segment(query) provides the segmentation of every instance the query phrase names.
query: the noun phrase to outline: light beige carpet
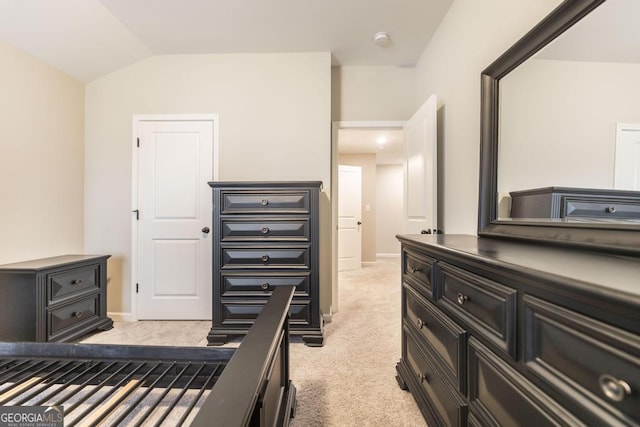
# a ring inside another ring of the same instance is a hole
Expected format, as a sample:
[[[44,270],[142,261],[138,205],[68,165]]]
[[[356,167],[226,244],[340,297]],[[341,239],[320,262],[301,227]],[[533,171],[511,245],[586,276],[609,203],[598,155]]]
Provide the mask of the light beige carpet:
[[[426,425],[411,395],[398,387],[395,378],[395,365],[400,357],[400,270],[399,259],[381,258],[373,265],[366,265],[360,270],[339,273],[339,312],[334,314],[332,322],[325,326],[325,345],[321,347],[306,347],[300,339],[293,338],[291,346],[291,376],[298,392],[297,416],[292,422],[292,427],[329,426],[422,426]],[[204,346],[210,326],[208,321],[144,321],[133,323],[117,323],[112,330],[92,335],[82,341],[97,343],[197,346]]]

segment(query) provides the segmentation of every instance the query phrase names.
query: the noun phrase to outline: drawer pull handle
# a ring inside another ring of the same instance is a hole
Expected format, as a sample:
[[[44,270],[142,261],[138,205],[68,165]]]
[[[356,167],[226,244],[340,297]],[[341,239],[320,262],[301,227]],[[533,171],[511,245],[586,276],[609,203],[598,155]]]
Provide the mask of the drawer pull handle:
[[[267,206],[269,203],[270,202],[266,199],[262,199],[261,201],[261,205],[263,206]]]
[[[411,265],[410,269],[412,273],[420,272],[420,269],[418,267],[412,266]]]
[[[616,208],[614,206],[610,206],[605,209],[605,210],[607,213],[611,213],[612,214],[616,212]]]
[[[269,260],[269,256],[267,255],[263,255],[261,258],[262,261],[264,262],[268,262]]]
[[[261,233],[264,234],[268,234],[270,230],[269,229],[268,227],[262,227],[261,229]]]
[[[464,293],[458,293],[457,296],[457,300],[458,304],[462,305],[469,300],[469,298],[468,296],[463,294]]]
[[[599,377],[599,384],[604,395],[610,400],[614,402],[620,402],[624,400],[626,396],[631,395],[631,388],[628,383],[622,380],[618,379],[611,375],[604,374]]]
[[[72,317],[75,317],[80,318],[83,314],[83,312],[82,311],[72,312]]]
[[[82,280],[80,279],[73,279],[71,282],[72,285],[80,285],[82,284]]]
[[[417,319],[417,322],[416,322],[419,329],[423,329],[423,327],[425,327],[427,325],[426,322],[422,321],[421,319]]]
[[[261,288],[264,290],[268,290],[270,285],[270,284],[266,282],[261,284]]]
[[[418,376],[418,378],[421,383],[427,381],[427,376],[428,375],[419,373]]]

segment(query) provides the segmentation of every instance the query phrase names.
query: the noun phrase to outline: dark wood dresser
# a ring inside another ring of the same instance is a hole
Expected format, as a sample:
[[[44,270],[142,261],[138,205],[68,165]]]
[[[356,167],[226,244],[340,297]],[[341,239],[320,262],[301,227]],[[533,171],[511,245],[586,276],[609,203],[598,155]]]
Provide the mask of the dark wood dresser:
[[[113,322],[106,314],[106,276],[108,255],[99,256],[81,255],[66,255],[3,265],[0,269],[0,341],[24,341],[57,342],[72,341],[94,330],[107,330],[113,328]]]
[[[558,187],[547,187],[511,192],[511,218],[548,218],[569,220],[573,219],[588,218],[592,220],[618,220],[631,219],[640,220],[640,192],[636,191]]]
[[[220,345],[225,343],[229,336],[245,334],[275,288],[279,286],[294,285],[296,289],[290,311],[290,334],[301,335],[306,345],[323,346],[323,323],[319,306],[319,195],[322,182],[210,182],[213,192],[213,302],[212,327],[207,337],[209,345]]]
[[[412,393],[429,425],[436,426],[640,426],[640,258],[461,235],[433,236],[397,236],[402,244],[402,357],[397,367],[399,385]]]

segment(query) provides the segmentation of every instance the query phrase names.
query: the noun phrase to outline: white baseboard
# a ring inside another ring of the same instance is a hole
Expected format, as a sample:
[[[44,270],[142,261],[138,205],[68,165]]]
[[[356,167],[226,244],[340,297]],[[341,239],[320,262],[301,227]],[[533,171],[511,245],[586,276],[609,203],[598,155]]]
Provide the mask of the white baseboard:
[[[323,319],[323,323],[327,324],[328,323],[332,322],[333,308],[331,305],[329,308],[329,313],[320,312]]]
[[[398,253],[377,253],[376,256],[378,258],[400,258],[400,254]]]
[[[114,322],[133,322],[137,321],[131,312],[107,312],[107,316],[111,318]]]

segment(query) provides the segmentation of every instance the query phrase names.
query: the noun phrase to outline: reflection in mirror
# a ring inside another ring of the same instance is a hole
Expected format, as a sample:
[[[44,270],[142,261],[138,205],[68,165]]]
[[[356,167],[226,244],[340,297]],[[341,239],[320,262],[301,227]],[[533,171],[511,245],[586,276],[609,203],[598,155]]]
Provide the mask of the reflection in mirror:
[[[584,222],[619,221],[640,223],[640,0],[607,0],[543,49],[500,79],[497,189],[498,219],[517,218],[567,218],[573,213],[572,219]],[[585,200],[597,201],[592,212],[579,202]],[[573,203],[559,205],[560,197],[573,197]],[[539,211],[531,211],[527,206],[535,206]]]

